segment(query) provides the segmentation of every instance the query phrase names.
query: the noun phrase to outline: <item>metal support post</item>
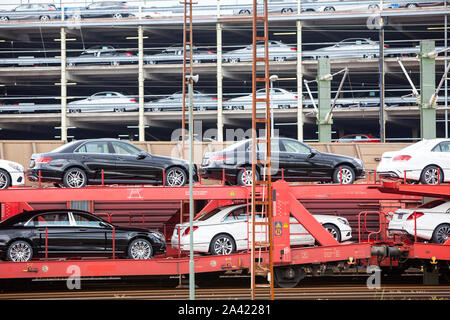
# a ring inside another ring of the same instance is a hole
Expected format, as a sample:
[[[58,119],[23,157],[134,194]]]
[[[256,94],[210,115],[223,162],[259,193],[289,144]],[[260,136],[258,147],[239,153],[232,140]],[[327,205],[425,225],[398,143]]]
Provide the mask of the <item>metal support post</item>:
[[[431,139],[436,138],[436,105],[430,105],[430,100],[435,91],[435,58],[432,54],[435,50],[435,44],[433,40],[423,40],[420,44],[420,92],[421,96],[420,113],[420,120],[421,138],[426,139]]]
[[[66,32],[65,28],[61,28],[60,32],[61,60],[61,77],[60,81],[61,89],[61,140],[67,142],[67,132],[68,128],[67,123],[67,81],[66,64],[67,66],[66,59]],[[62,10],[62,15],[64,18],[64,14]]]
[[[304,137],[303,136],[303,128],[304,124],[303,113],[303,83],[302,60],[302,23],[300,20],[296,22],[297,28],[297,92],[298,96],[297,101],[297,136],[299,141],[303,141]],[[300,0],[299,1],[299,9],[300,7]]]
[[[189,97],[189,217],[190,239],[189,269],[189,292],[190,300],[195,300],[195,274],[194,255],[193,246],[194,242],[193,235],[194,204],[193,193],[193,111],[194,107],[193,102],[193,83],[194,81],[192,77],[189,77],[188,91]]]
[[[218,23],[216,27],[217,37],[217,142],[223,142],[223,84],[222,61],[222,24]]]
[[[139,131],[139,141],[145,141],[145,133],[144,110],[144,63],[143,59],[144,55],[143,44],[143,26],[138,26],[138,79],[139,109],[139,125],[138,123]]]
[[[331,81],[332,77],[330,73],[330,60],[327,58],[320,58],[318,61],[318,75],[317,79],[318,87],[318,121],[317,119],[318,128],[319,142],[331,142],[331,136],[332,120],[327,121],[327,116],[331,110]]]
[[[380,102],[379,113],[380,129],[379,131],[380,141],[384,143],[386,137],[385,126],[386,122],[385,115],[385,82],[384,59],[384,22],[382,17],[380,17],[379,40],[379,83],[380,89],[379,87]],[[382,0],[380,3],[380,11],[382,8]]]

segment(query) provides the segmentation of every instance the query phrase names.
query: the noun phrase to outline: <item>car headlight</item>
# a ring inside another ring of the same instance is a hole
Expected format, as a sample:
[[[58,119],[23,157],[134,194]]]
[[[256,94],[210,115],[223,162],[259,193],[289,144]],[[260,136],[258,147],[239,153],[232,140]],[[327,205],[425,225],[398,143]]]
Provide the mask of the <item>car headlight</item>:
[[[24,168],[20,165],[16,163],[12,162],[8,162],[8,165],[13,169],[20,172],[24,171]]]
[[[346,225],[349,225],[348,220],[344,218],[337,218],[337,220]]]
[[[356,158],[356,162],[361,166],[363,167],[363,161],[360,159]]]

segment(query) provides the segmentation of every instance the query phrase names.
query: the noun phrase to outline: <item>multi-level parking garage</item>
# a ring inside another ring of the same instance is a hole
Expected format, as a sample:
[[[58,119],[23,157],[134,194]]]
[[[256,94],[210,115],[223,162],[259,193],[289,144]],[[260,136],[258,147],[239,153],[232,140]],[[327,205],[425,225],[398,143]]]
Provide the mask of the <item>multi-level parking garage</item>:
[[[0,76],[2,88],[0,123],[2,139],[48,139],[98,137],[133,137],[140,140],[170,140],[172,132],[181,125],[181,101],[170,96],[182,88],[182,54],[169,50],[171,61],[155,60],[156,55],[171,47],[182,47],[183,37],[182,4],[178,12],[159,1],[158,8],[152,6],[151,1],[137,2],[130,1],[126,7],[119,9],[122,18],[111,18],[116,9],[103,9],[107,16],[97,18],[84,15],[86,3],[62,2],[56,5],[59,14],[49,21],[36,19],[16,20],[12,16],[0,23]],[[447,40],[446,23],[446,3],[432,2],[433,6],[424,7],[427,1],[414,1],[406,8],[402,1],[366,2],[367,9],[358,1],[340,7],[331,0],[326,5],[336,5],[333,11],[310,1],[288,2],[271,3],[269,25],[270,39],[288,45],[288,53],[274,54],[270,63],[270,73],[279,77],[271,85],[293,92],[290,97],[275,105],[275,126],[281,135],[317,142],[319,129],[316,109],[328,111],[338,90],[339,95],[332,113],[331,140],[350,133],[370,133],[374,136],[385,135],[386,141],[409,141],[421,137],[419,100],[412,95],[411,81],[423,100],[428,100],[433,90],[441,80],[445,69]],[[198,137],[209,131],[208,137],[222,141],[227,139],[227,129],[249,129],[251,122],[251,99],[235,104],[233,99],[251,94],[251,63],[244,51],[229,55],[233,51],[250,45],[252,32],[251,17],[246,10],[252,5],[215,2],[194,5],[194,44],[201,52],[194,61],[194,72],[200,76],[194,88],[204,95],[194,95],[195,120],[201,121]],[[436,137],[448,137],[447,114],[447,79],[443,80],[436,108]],[[104,91],[120,92],[130,100],[111,104],[86,102],[75,108],[71,103]],[[114,50],[90,53],[86,50],[96,46],[112,46]],[[318,68],[318,58],[329,60],[330,70]],[[335,76],[319,83],[312,81],[340,71]],[[438,52],[432,58],[422,55],[423,50]],[[339,90],[345,67],[348,73]],[[384,25],[380,30],[379,17],[383,17]],[[378,107],[384,100],[384,114]],[[335,50],[327,51],[322,48],[332,46]],[[320,85],[325,93],[318,95]],[[385,122],[385,132],[380,131]],[[349,38],[354,40],[338,43]]]

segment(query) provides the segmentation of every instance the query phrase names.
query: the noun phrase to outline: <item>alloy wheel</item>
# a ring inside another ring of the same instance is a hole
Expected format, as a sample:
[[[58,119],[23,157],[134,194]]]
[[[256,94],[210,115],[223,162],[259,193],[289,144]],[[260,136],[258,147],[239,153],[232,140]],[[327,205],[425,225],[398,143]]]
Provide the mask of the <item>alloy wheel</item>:
[[[0,172],[0,189],[6,189],[9,185],[9,178],[5,172],[1,171]]]
[[[353,180],[353,172],[350,170],[346,168],[342,168],[342,170],[339,170],[337,173],[338,177],[338,181],[343,184],[351,184]]]
[[[436,230],[436,233],[435,238],[437,242],[441,244],[446,242],[450,236],[450,225],[443,225]]]
[[[438,183],[438,169],[435,167],[430,167],[432,168],[428,168],[424,173],[424,180],[425,184],[433,185]]]
[[[247,169],[242,173],[241,178],[242,185],[251,185],[252,183],[252,171],[251,169]]]
[[[11,261],[18,262],[23,262],[28,261],[31,259],[32,255],[32,251],[31,246],[27,243],[23,241],[19,241],[12,244],[8,251],[9,258]]]
[[[185,184],[186,176],[183,170],[178,168],[174,168],[176,169],[169,170],[169,171],[167,174],[167,185],[170,186],[182,186]]]
[[[213,245],[213,250],[216,255],[228,255],[232,253],[233,251],[233,245],[232,240],[228,237],[225,236],[217,238]]]
[[[68,171],[66,178],[67,186],[71,188],[79,188],[84,186],[85,184],[85,177],[81,171],[77,170],[73,170],[69,172]]]
[[[151,245],[148,241],[142,240],[136,240],[132,245],[130,249],[131,257],[132,259],[139,260],[149,259],[150,258],[152,254],[152,250]]]

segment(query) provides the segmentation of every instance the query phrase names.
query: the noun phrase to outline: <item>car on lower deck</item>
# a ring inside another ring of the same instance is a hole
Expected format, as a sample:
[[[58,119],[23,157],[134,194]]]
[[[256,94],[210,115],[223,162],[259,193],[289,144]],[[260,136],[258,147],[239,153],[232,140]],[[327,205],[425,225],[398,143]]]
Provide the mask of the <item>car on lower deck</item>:
[[[151,259],[154,255],[165,253],[166,245],[164,236],[159,232],[136,228],[115,226],[86,211],[66,209],[56,209],[54,210],[45,210],[25,211],[0,222],[0,254],[3,259],[15,262],[25,262],[39,256],[44,256],[46,252],[49,256],[80,256],[103,255],[112,256],[113,252],[118,255],[127,257],[131,259]]]
[[[193,247],[196,252],[210,253],[214,255],[227,255],[239,251],[248,249],[249,241],[249,230],[251,227],[249,220],[247,204],[242,204],[219,207],[197,217],[193,224]],[[339,242],[345,241],[351,239],[351,228],[347,220],[338,216],[326,215],[313,215],[316,220]],[[290,241],[291,245],[314,245],[316,241],[296,219],[290,216]],[[176,225],[171,240],[171,246],[182,251],[190,251],[190,230],[189,223]],[[264,241],[268,234],[262,225],[255,226],[257,233],[255,233],[256,241]],[[255,222],[263,222],[266,220],[260,215],[255,216]],[[256,212],[263,211],[257,206]]]
[[[27,175],[31,181],[52,182],[70,188],[78,188],[94,184],[164,184],[168,186],[182,186],[188,183],[188,176],[189,166],[187,161],[180,159],[172,158],[151,154],[139,148],[130,142],[116,139],[88,139],[75,141],[61,146],[50,152],[32,155]],[[196,169],[194,165],[194,180],[196,176]]]
[[[360,159],[347,156],[321,152],[297,140],[288,138],[272,138],[271,154],[272,162],[272,176],[273,180],[284,178],[287,181],[307,181],[330,182],[346,184],[351,184],[357,179],[364,178],[365,174],[363,163]],[[251,149],[252,139],[247,139],[236,143],[218,152],[205,153],[199,171],[201,178],[222,180],[224,178],[228,184],[250,185],[252,180]],[[265,160],[265,144],[259,143],[257,147],[257,159]],[[256,180],[263,178],[264,172],[262,165],[257,163]],[[223,178],[223,171],[226,172]]]
[[[417,235],[418,238],[435,243],[442,244],[446,242],[450,236],[450,202],[442,199],[438,199],[426,203],[416,208],[410,209],[399,209],[393,213],[392,219],[389,223],[388,230],[391,236],[398,235],[406,235],[410,237],[414,237]]]
[[[25,174],[24,167],[20,164],[12,161],[4,160],[0,160],[0,189],[4,189],[8,188],[12,186],[20,186],[24,185],[25,181]]]

